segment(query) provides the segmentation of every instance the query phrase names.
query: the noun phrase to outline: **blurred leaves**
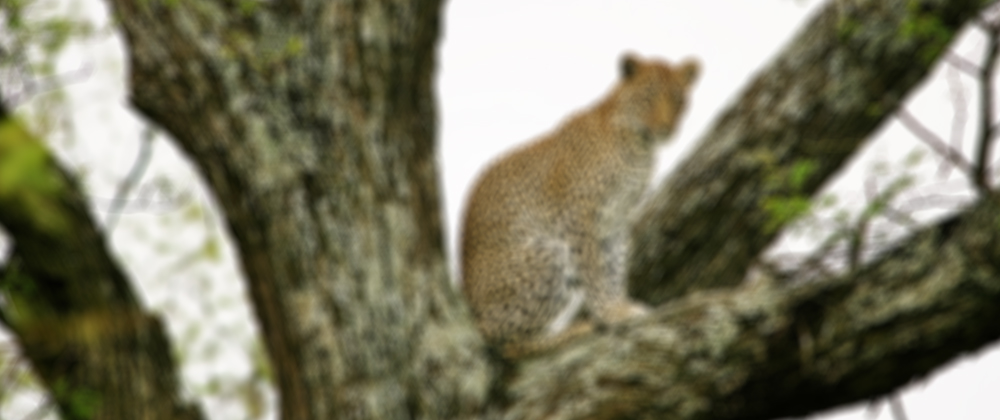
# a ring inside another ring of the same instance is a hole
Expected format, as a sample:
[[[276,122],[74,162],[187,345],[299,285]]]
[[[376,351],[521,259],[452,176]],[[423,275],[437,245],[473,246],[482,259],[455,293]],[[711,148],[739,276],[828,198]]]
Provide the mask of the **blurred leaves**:
[[[79,418],[92,418],[99,408],[101,401],[101,397],[100,393],[90,389],[71,388],[66,380],[57,381],[52,391],[55,395],[68,396],[69,405],[69,409],[74,417]]]
[[[776,217],[796,217],[795,221],[786,231],[786,235],[810,242],[814,250],[805,255],[794,253],[781,254],[768,257],[768,265],[784,267],[798,273],[795,277],[803,281],[818,275],[827,276],[839,271],[848,270],[877,254],[894,242],[894,238],[904,234],[919,224],[911,214],[924,208],[904,206],[907,195],[922,197],[921,193],[915,190],[918,184],[919,175],[927,173],[926,168],[919,166],[925,162],[926,153],[917,149],[895,161],[877,160],[868,170],[863,202],[855,198],[841,197],[827,193],[807,203],[795,201],[773,203],[774,209],[769,209]],[[795,184],[796,174],[788,178],[790,184]],[[799,170],[808,174],[808,168]]]
[[[0,205],[6,206],[19,213],[25,221],[33,224],[36,229],[53,234],[64,231],[66,222],[62,217],[55,202],[63,186],[62,182],[54,166],[50,165],[50,157],[44,146],[30,135],[15,118],[9,118],[0,122]]]
[[[60,53],[72,40],[85,38],[94,34],[94,28],[88,21],[75,17],[73,13],[60,13],[59,9],[64,7],[66,3],[53,0],[5,0],[0,10],[0,84],[5,99],[15,105],[23,102],[35,95],[52,89],[44,82],[45,78],[55,75],[57,59]]]
[[[812,198],[804,193],[807,181],[816,171],[818,167],[816,162],[809,160],[799,160],[789,167],[779,169],[776,164],[768,164],[770,173],[766,176],[765,187],[771,189],[784,192],[784,194],[775,194],[767,198],[762,204],[763,208],[768,215],[768,219],[764,224],[764,231],[773,232],[808,213],[812,207]]]

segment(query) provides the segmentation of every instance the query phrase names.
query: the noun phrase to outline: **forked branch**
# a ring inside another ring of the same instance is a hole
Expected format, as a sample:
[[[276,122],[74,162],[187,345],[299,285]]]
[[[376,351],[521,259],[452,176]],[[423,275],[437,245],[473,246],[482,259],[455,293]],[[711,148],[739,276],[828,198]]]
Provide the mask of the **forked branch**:
[[[972,164],[957,150],[947,144],[916,118],[905,108],[901,107],[896,114],[896,116],[900,123],[931,149],[951,163],[964,173],[968,175],[973,174],[974,169]]]

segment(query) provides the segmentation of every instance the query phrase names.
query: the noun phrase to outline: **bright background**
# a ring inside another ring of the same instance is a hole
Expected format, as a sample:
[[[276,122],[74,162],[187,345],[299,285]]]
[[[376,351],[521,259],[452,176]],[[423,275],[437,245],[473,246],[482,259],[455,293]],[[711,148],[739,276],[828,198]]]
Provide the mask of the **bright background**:
[[[668,172],[756,72],[775,56],[821,2],[780,0],[654,1],[528,1],[484,2],[452,0],[446,4],[443,43],[439,54],[440,158],[451,256],[454,252],[458,215],[468,190],[480,168],[506,149],[553,129],[563,118],[600,98],[616,80],[619,56],[627,50],[676,62],[693,56],[703,65],[685,121],[672,145],[662,152],[659,177]],[[274,394],[263,379],[260,347],[231,246],[208,192],[179,151],[160,133],[155,141],[153,160],[113,234],[113,248],[150,307],[164,313],[183,368],[184,385],[190,395],[200,395],[211,419],[274,417]],[[108,203],[136,157],[143,121],[128,108],[122,39],[107,31],[90,40],[74,44],[59,61],[60,72],[76,75],[66,88],[64,117],[42,128],[65,164],[81,172],[98,217],[107,218]],[[865,189],[887,186],[895,173],[912,172],[918,182],[899,198],[900,207],[915,207],[914,219],[931,221],[969,201],[968,185],[955,171],[939,175],[940,160],[894,120],[879,130],[846,172],[826,188],[838,197],[838,204],[792,235],[786,235],[772,253],[804,252],[833,229],[834,212],[856,215],[865,202]],[[994,399],[1000,384],[1000,346],[966,357],[904,390],[903,399],[910,420],[999,418]],[[952,132],[953,92],[965,90],[970,119],[965,125],[965,151],[971,150],[975,127],[975,86],[972,79],[940,65],[924,87],[915,92],[906,106],[919,119],[945,139]],[[107,26],[106,4],[97,0],[53,0],[53,13],[70,13]],[[886,408],[866,410],[866,403],[813,417],[817,419],[892,419]],[[3,418],[18,418],[38,405],[39,393],[26,392],[10,397],[0,410]],[[972,30],[953,49],[977,64],[982,54],[983,37]],[[51,93],[37,96],[25,108],[53,114],[61,102]],[[923,159],[911,166],[904,163],[914,150],[924,150]],[[886,238],[899,237],[899,230],[884,228]]]

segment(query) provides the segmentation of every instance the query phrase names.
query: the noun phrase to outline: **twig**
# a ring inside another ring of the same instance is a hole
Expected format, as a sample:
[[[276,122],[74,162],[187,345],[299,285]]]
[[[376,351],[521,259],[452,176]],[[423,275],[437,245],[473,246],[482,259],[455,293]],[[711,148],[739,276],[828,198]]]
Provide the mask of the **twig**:
[[[107,221],[105,227],[105,232],[109,234],[114,228],[123,209],[128,195],[141,178],[150,160],[152,149],[153,130],[147,126],[143,133],[139,153],[128,175],[122,181],[111,204]]]
[[[866,407],[866,416],[868,419],[875,420],[877,419],[880,413],[882,405],[882,401],[875,399],[869,401]]]
[[[948,52],[944,57],[944,60],[954,68],[974,77],[978,77],[980,70],[978,66],[969,60],[952,52]]]
[[[907,416],[905,412],[904,407],[900,395],[897,393],[887,398],[889,404],[890,410],[895,420],[907,420]]]
[[[855,228],[851,230],[847,245],[848,245],[848,269],[853,272],[859,267],[861,262],[863,249],[865,245],[864,241],[872,219],[875,215],[871,210],[877,201],[881,199],[879,195],[877,186],[874,178],[868,177],[865,181],[865,187],[864,191],[868,204],[862,212],[858,220]]]
[[[965,127],[968,120],[968,100],[955,67],[951,67],[946,74],[946,79],[948,83],[950,96],[954,110],[953,115],[950,137],[950,144],[953,150],[962,150],[962,143],[964,136]],[[947,160],[943,160],[940,164],[938,170],[938,176],[945,180],[950,174],[952,167]]]
[[[980,136],[978,145],[974,170],[974,184],[984,194],[990,190],[989,183],[990,176],[987,163],[991,144],[993,139],[994,131],[993,121],[995,116],[993,106],[992,78],[1000,45],[997,38],[1000,33],[1000,24],[984,24],[984,29],[987,33],[987,52],[979,77],[981,114],[980,119]]]
[[[9,99],[13,107],[16,107],[32,98],[42,94],[57,90],[70,83],[76,83],[85,80],[93,74],[93,67],[89,62],[75,70],[61,74],[48,77],[44,79],[30,80],[23,83],[23,87],[17,92],[13,93]]]
[[[916,228],[918,224],[909,214],[899,209],[887,205],[885,209],[884,215],[886,219],[901,226],[908,228]]]
[[[897,119],[919,139],[931,148],[936,153],[940,155],[967,174],[972,173],[972,164],[967,161],[958,151],[944,143],[941,139],[920,122],[904,108],[900,108],[896,114]]]

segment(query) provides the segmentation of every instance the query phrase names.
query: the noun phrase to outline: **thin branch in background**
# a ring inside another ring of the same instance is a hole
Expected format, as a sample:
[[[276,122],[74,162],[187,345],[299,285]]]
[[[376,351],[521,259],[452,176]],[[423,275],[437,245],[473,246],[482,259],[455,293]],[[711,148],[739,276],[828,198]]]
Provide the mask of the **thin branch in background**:
[[[862,251],[864,247],[864,241],[872,216],[870,209],[878,198],[877,186],[873,177],[870,176],[866,178],[864,185],[864,192],[866,197],[867,205],[860,215],[855,228],[851,230],[848,242],[848,270],[854,272],[860,265]]]
[[[866,407],[866,417],[871,420],[876,420],[880,413],[882,407],[881,400],[876,399],[874,400],[870,400]]]
[[[988,6],[980,12],[979,19],[985,21],[996,21],[1000,16],[1000,4],[995,3]],[[975,20],[972,22],[975,23]]]
[[[825,238],[821,244],[816,250],[809,253],[801,254],[797,252],[790,252],[772,256],[775,261],[788,260],[790,268],[786,270],[781,270],[773,268],[775,264],[765,265],[766,268],[770,268],[771,273],[788,273],[778,277],[786,277],[790,280],[795,281],[807,280],[816,277],[829,277],[834,275],[828,268],[825,263],[829,256],[837,252],[837,248],[840,242],[846,235],[843,230],[838,230]]]
[[[114,228],[125,205],[127,196],[139,181],[148,166],[152,152],[152,142],[154,135],[152,128],[147,126],[144,130],[138,156],[127,176],[120,184],[111,205],[105,227],[106,234],[109,234]]]
[[[90,61],[86,61],[77,70],[42,78],[36,77],[36,71],[30,67],[25,45],[4,46],[0,44],[0,83],[4,84],[4,90],[0,96],[8,105],[12,109],[38,95],[59,89],[68,84],[80,82],[87,79],[93,74],[94,66]]]
[[[870,206],[878,197],[878,189],[876,181],[873,176],[869,175],[865,180],[864,185],[864,192],[866,200]]]
[[[873,177],[866,178],[864,193],[868,202],[855,222],[839,227],[830,235],[825,238],[817,249],[804,255],[790,253],[773,256],[777,259],[785,258],[796,261],[784,276],[797,281],[814,277],[811,273],[817,273],[822,276],[833,276],[835,271],[850,271],[856,269],[863,261],[876,255],[887,247],[893,244],[894,240],[879,240],[878,236],[885,233],[878,229],[878,225],[873,224],[877,217],[884,216],[887,220],[905,228],[915,228],[918,224],[909,211],[898,209],[889,204],[899,192],[898,186],[891,185],[880,193]]]
[[[939,194],[927,194],[913,197],[909,197],[898,205],[902,212],[909,213],[933,209],[952,209],[959,205],[968,201],[967,197],[957,194],[953,195]]]
[[[911,229],[915,229],[920,224],[907,212],[887,205],[883,214],[886,218],[888,220],[900,226]]]
[[[978,66],[969,60],[952,52],[948,52],[944,57],[945,62],[949,64],[954,68],[973,77],[978,77],[980,70]]]
[[[972,164],[967,161],[958,151],[944,143],[941,139],[920,122],[904,108],[900,108],[896,114],[897,119],[920,140],[930,147],[934,152],[942,156],[949,162],[967,174],[972,173]]]
[[[962,150],[962,143],[964,136],[965,127],[968,120],[968,99],[965,94],[965,89],[956,70],[956,67],[950,67],[946,72],[946,78],[949,88],[949,92],[954,112],[952,122],[950,137],[950,142],[952,149],[958,151]],[[947,160],[942,160],[938,169],[938,176],[945,180],[950,174],[952,167]]]
[[[12,93],[9,99],[12,109],[36,96],[53,91],[57,90],[68,84],[81,82],[86,80],[93,72],[93,66],[88,62],[78,69],[65,73],[56,75],[43,79],[33,80],[29,80],[23,83],[23,87],[19,91]]]
[[[989,172],[987,164],[990,148],[994,135],[994,122],[995,116],[993,105],[992,79],[1000,46],[998,38],[1000,34],[1000,24],[993,23],[989,24],[982,24],[987,34],[987,49],[986,56],[982,65],[979,80],[981,113],[980,118],[980,129],[974,171],[974,184],[984,194],[989,191]]]
[[[907,420],[907,416],[905,412],[903,402],[902,404],[901,396],[897,393],[887,398],[889,407],[894,419],[897,420]]]

